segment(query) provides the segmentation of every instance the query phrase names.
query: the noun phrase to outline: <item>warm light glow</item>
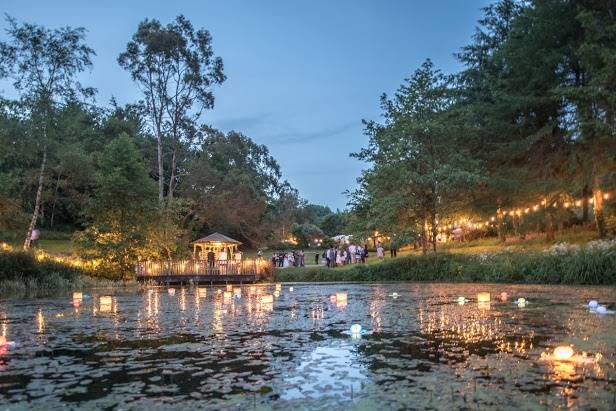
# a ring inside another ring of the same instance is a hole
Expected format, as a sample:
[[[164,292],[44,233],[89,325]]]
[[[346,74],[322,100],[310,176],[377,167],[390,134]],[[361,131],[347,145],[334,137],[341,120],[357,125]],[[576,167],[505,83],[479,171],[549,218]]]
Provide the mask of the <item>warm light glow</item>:
[[[207,296],[207,288],[198,288],[198,297],[203,298]]]
[[[501,292],[500,295],[500,300],[504,302],[507,301],[508,297],[508,293],[506,292]]]
[[[238,287],[237,287],[233,289],[233,294],[238,297],[242,295],[242,289]]]
[[[226,287],[226,291],[229,292],[233,291],[233,288],[231,284],[227,284]]]
[[[609,193],[605,193],[604,195],[603,193],[603,199],[607,199],[605,200],[609,199],[610,195],[609,197]]]
[[[339,302],[346,302],[347,300],[347,293],[345,292],[340,292],[336,293],[336,301]]]
[[[559,346],[554,349],[554,350],[553,354],[555,359],[561,361],[566,361],[572,358],[574,354],[574,353],[573,349],[569,346]]]
[[[275,283],[275,288],[277,291],[281,291],[282,287],[282,284],[278,283],[276,285]]]
[[[260,302],[263,304],[272,304],[274,300],[274,299],[273,295],[269,294],[265,294],[267,295],[262,295],[260,298]]]
[[[486,302],[490,302],[490,293],[488,292],[481,292],[477,294],[477,298],[478,302],[484,303]]]
[[[233,295],[233,293],[229,291],[225,291],[223,297],[224,304],[225,303],[230,303],[232,299]]]

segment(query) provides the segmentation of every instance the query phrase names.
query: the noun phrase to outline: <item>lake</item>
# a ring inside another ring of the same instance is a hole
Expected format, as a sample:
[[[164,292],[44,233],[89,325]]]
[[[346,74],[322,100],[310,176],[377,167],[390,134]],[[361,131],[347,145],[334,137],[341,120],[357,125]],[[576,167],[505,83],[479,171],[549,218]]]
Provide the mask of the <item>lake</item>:
[[[49,298],[0,300],[0,332],[16,345],[0,348],[0,406],[13,409],[159,409],[180,408],[193,409],[333,409],[465,409],[616,409],[616,316],[594,314],[584,305],[593,298],[614,310],[615,288],[587,287],[456,284],[385,284],[283,284],[270,305],[261,296],[275,293],[275,285],[244,286],[225,294],[225,287],[143,288],[136,292],[96,289]],[[576,361],[558,361],[550,356],[558,345],[573,345]],[[478,292],[491,292],[491,303],[477,303]],[[522,296],[529,302],[523,307],[513,302]],[[361,333],[349,332],[354,323],[362,326]],[[507,301],[500,301],[501,292],[508,292]]]

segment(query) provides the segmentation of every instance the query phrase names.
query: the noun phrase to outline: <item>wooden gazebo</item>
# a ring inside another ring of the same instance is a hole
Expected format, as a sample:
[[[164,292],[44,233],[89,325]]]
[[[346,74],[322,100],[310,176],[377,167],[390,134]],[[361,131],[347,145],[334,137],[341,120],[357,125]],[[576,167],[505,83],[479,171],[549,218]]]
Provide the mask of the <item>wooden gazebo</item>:
[[[226,236],[217,232],[192,242],[193,248],[193,259],[198,259],[203,260],[207,259],[207,253],[212,250],[216,255],[216,259],[218,259],[218,255],[221,251],[225,251],[232,256],[237,252],[238,246],[242,244],[241,242]],[[197,252],[199,248],[199,253]]]

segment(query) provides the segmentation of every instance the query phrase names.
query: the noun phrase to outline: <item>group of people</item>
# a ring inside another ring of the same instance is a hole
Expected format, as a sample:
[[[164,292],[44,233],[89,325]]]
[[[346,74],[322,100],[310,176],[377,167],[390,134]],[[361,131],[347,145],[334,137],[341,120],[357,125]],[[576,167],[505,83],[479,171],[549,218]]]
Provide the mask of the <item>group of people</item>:
[[[314,264],[319,266],[319,258],[322,257],[321,263],[331,268],[351,264],[363,264],[367,263],[369,255],[367,246],[365,245],[351,243],[346,246],[341,245],[325,249],[322,254],[314,253]],[[272,254],[271,260],[273,267],[285,268],[288,267],[305,267],[306,254],[303,249],[299,251],[293,250],[291,251],[277,251]],[[382,243],[377,243],[376,252],[376,257],[383,261],[385,251]],[[391,246],[390,253],[392,258],[397,256],[397,249]]]
[[[271,259],[273,267],[279,267],[283,268],[288,267],[305,267],[305,254],[304,250],[297,251],[293,250],[288,252],[280,251],[274,252]]]
[[[369,255],[367,245],[357,245],[352,243],[345,247],[341,246],[331,247],[323,252],[323,256],[326,266],[332,268],[339,266],[350,264],[363,264],[367,262]]]

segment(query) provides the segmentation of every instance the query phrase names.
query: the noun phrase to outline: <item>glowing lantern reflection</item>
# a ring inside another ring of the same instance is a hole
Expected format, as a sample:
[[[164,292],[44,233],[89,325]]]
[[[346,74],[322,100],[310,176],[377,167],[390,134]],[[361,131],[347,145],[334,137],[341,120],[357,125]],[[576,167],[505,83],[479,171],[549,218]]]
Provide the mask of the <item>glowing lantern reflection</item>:
[[[461,296],[459,298],[458,296],[457,303],[460,305],[464,305],[467,301],[465,297]]]
[[[276,298],[280,297],[280,292],[279,290],[275,290],[273,294]]]
[[[107,313],[112,311],[112,297],[110,296],[101,296],[99,300],[99,308],[100,312],[104,312]]]
[[[347,293],[345,292],[339,292],[335,294],[336,300],[336,302],[340,303],[341,302],[347,302]]]
[[[198,297],[203,298],[207,296],[207,288],[198,288]]]
[[[172,296],[175,295],[175,289],[173,288],[169,288],[168,290],[168,294]]]
[[[506,292],[501,292],[500,296],[500,300],[503,302],[507,301],[508,297],[508,293]]]
[[[281,291],[282,287],[282,284],[278,283],[275,286],[276,291]]]
[[[226,286],[226,290],[227,292],[231,292],[233,289],[233,288],[231,284],[227,284]]]
[[[72,299],[72,305],[77,308],[78,307],[80,306],[83,300],[83,296],[82,292],[73,292]]]
[[[271,294],[267,294],[260,297],[260,302],[263,304],[272,304],[274,299],[272,295]]]
[[[237,287],[239,288],[234,288],[233,291],[234,296],[241,297],[242,293],[242,292],[241,288]]]
[[[573,357],[574,353],[572,347],[568,346],[559,346],[554,349],[553,355],[555,360],[561,361],[565,361],[569,360]]]
[[[477,294],[477,299],[479,303],[489,303],[490,301],[490,293],[488,292],[481,292]]]
[[[223,300],[225,304],[230,303],[232,299],[233,295],[233,293],[229,291],[225,291],[223,295]]]

